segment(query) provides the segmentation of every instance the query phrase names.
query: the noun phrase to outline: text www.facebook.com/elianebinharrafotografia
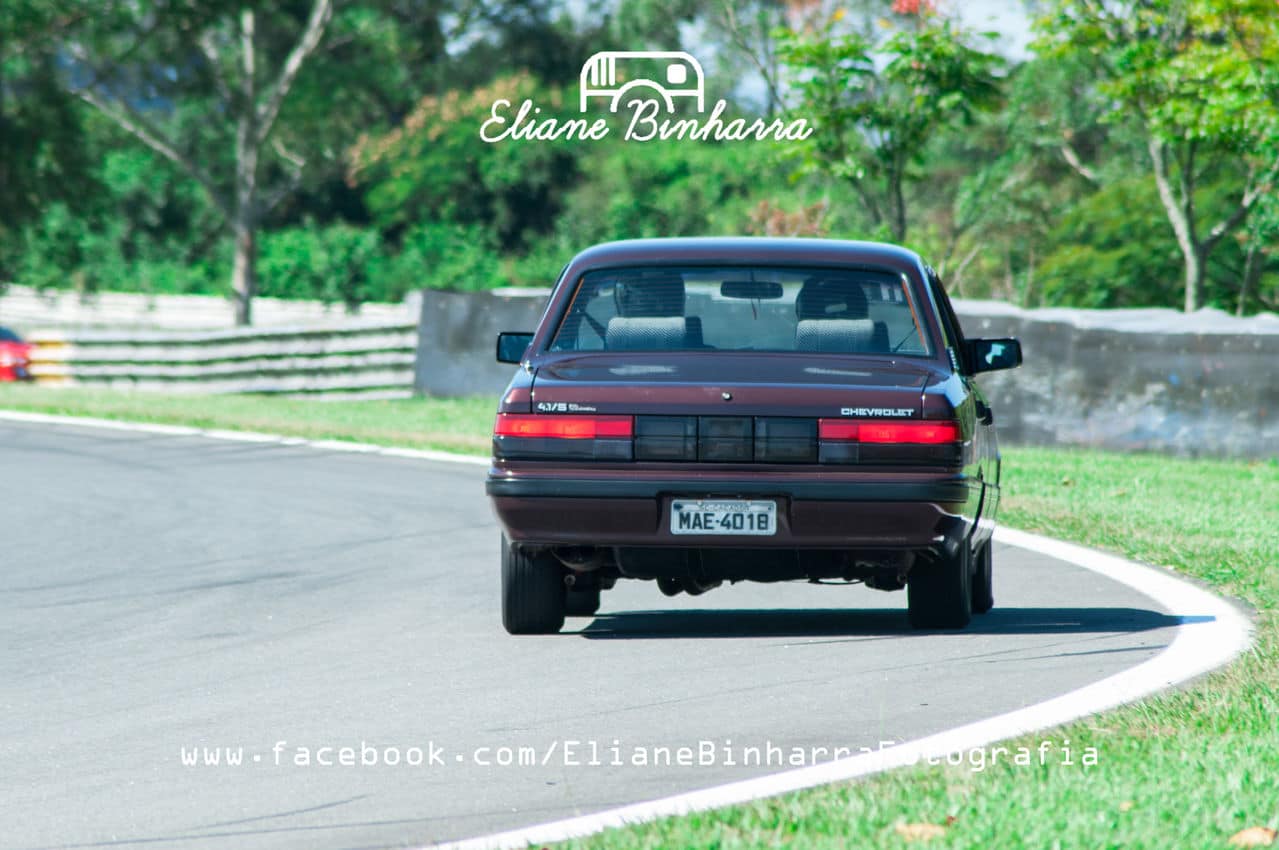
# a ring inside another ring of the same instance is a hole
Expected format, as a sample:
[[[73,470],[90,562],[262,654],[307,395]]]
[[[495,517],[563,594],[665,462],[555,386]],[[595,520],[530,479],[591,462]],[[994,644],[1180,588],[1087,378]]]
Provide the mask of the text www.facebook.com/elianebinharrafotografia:
[[[191,768],[236,768],[256,766],[272,768],[411,768],[440,770],[455,767],[518,769],[545,768],[802,768],[847,758],[887,752],[899,742],[878,740],[874,746],[788,746],[768,740],[755,743],[703,740],[684,745],[629,743],[615,737],[608,740],[586,739],[557,739],[538,745],[500,744],[450,748],[432,740],[406,746],[378,744],[363,741],[346,744],[300,744],[281,739],[265,747],[196,745],[180,747],[181,764]],[[1024,744],[959,749],[943,755],[916,758],[913,763],[967,768],[977,773],[998,765],[1021,767],[1094,767],[1101,757],[1097,747],[1074,745],[1067,739]]]

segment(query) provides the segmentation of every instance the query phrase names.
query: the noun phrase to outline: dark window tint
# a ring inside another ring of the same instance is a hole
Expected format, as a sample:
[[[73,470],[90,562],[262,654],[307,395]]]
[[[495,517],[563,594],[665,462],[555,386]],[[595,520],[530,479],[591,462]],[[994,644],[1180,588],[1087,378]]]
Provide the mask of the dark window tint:
[[[928,356],[930,352],[907,281],[901,274],[882,270],[752,266],[738,267],[649,267],[590,271],[579,280],[569,308],[550,346],[552,351],[642,351],[697,350],[810,352],[841,354]]]

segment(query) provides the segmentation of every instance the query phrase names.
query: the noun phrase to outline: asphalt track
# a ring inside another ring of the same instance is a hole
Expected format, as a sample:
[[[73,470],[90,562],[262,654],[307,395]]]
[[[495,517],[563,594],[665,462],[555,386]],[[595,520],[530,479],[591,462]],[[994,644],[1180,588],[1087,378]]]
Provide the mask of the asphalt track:
[[[1,421],[0,466],[7,501],[0,513],[0,720],[0,848],[109,847],[240,848],[363,848],[426,844],[518,827],[775,772],[794,763],[742,766],[747,746],[768,760],[770,743],[788,758],[799,748],[878,748],[1021,708],[1120,672],[1156,655],[1172,639],[1177,622],[1142,594],[1085,569],[1009,546],[996,549],[997,608],[961,634],[912,633],[904,620],[904,595],[841,587],[738,585],[695,598],[666,599],[651,583],[621,582],[594,619],[572,620],[562,635],[512,639],[501,630],[497,608],[497,534],[485,496],[482,467],[259,443]],[[229,749],[243,753],[240,766],[184,765],[184,748]],[[423,765],[360,766],[369,746],[379,754],[422,752]],[[533,752],[541,765],[498,766],[504,746]],[[715,764],[680,766],[677,747],[701,753],[710,741]],[[670,765],[612,764],[663,753]],[[355,766],[340,765],[342,747],[352,747]]]

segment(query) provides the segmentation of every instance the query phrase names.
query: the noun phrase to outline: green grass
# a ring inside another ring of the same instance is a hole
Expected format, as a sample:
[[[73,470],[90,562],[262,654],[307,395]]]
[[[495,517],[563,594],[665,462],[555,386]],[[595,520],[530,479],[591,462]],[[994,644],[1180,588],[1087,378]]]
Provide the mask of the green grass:
[[[961,848],[1224,848],[1232,835],[1252,825],[1279,828],[1279,568],[1279,463],[1212,461],[1054,449],[1006,449],[1004,524],[1104,548],[1192,575],[1254,606],[1259,613],[1258,645],[1235,664],[1184,689],[1057,729],[1015,740],[1008,747],[1069,739],[1077,755],[1087,746],[1099,749],[1097,767],[1063,766],[1050,757],[1046,766],[1020,767],[1004,761],[977,774],[966,767],[920,767],[687,817],[669,819],[568,843],[568,848],[727,848],[773,846],[800,848],[898,847]],[[897,824],[943,825],[944,833],[933,840],[908,842],[897,833]]]
[[[62,388],[0,383],[0,409],[85,416],[152,423],[189,425],[202,428],[256,431],[315,439],[332,439],[487,455],[491,445],[491,428],[498,401],[494,398],[372,400],[319,402],[314,400],[242,395],[191,396],[132,393],[80,388]]]
[[[1279,463],[1199,460],[1054,449],[1006,449],[1003,523],[1110,550],[1194,576],[1256,607],[1259,619],[1257,646],[1235,664],[1186,688],[1065,727],[1014,741],[1008,746],[1069,739],[1077,752],[1096,746],[1100,755],[1096,767],[999,764],[977,773],[962,767],[920,767],[710,812],[608,832],[566,845],[573,848],[828,848],[926,846],[930,848],[1223,848],[1236,832],[1251,826],[1279,826]],[[265,398],[177,398],[0,385],[0,408],[252,430],[484,453],[494,405],[493,399],[323,403]],[[919,822],[943,826],[940,837],[908,843],[895,827]]]

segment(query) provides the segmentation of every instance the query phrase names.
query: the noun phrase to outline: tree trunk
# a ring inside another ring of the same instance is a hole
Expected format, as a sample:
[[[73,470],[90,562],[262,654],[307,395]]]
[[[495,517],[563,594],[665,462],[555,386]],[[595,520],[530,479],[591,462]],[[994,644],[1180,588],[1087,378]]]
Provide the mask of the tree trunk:
[[[242,75],[240,96],[244,105],[238,118],[236,136],[236,163],[234,219],[232,223],[235,250],[231,281],[235,299],[235,320],[237,325],[246,326],[252,323],[252,301],[256,294],[257,169],[259,148],[257,122],[255,66],[255,24],[253,10],[247,9],[241,13]]]
[[[1194,173],[1193,144],[1180,166],[1179,191],[1172,186],[1166,146],[1151,135],[1148,144],[1158,193],[1182,253],[1184,266],[1184,311],[1188,313],[1197,310],[1207,251],[1197,235],[1194,206]]]
[[[236,324],[242,326],[252,325],[252,302],[257,290],[256,273],[256,236],[254,227],[237,225],[234,232],[234,255],[232,275],[232,285],[234,293],[234,315]]]
[[[907,232],[906,205],[904,197],[903,185],[903,173],[904,165],[899,164],[898,169],[892,178],[892,204],[893,222],[892,222],[894,241],[899,244],[905,244]]]
[[[1033,304],[1033,297],[1035,278],[1035,269],[1036,259],[1034,242],[1032,241],[1029,246],[1028,265],[1026,272],[1026,282],[1023,292],[1020,306],[1024,308],[1030,308]]]
[[[1184,284],[1185,290],[1184,313],[1190,313],[1196,311],[1199,307],[1199,301],[1204,272],[1205,258],[1200,250],[1199,245],[1182,246],[1185,265]]]
[[[1250,292],[1258,287],[1265,265],[1265,255],[1254,245],[1247,250],[1243,275],[1237,306],[1236,315],[1242,317],[1245,313],[1247,301]]]

